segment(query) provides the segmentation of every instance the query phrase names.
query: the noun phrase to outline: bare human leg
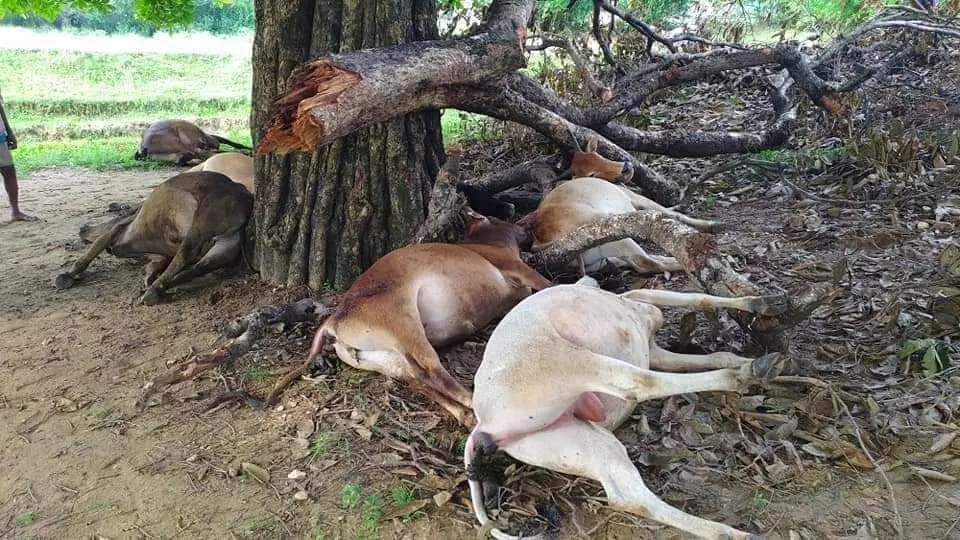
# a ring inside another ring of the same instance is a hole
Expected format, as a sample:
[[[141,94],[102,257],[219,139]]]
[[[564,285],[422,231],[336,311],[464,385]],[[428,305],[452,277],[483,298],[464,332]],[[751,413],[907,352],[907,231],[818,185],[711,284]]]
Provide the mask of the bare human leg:
[[[27,214],[21,211],[19,205],[19,188],[15,168],[13,165],[0,167],[0,174],[2,174],[5,189],[9,199],[12,211],[11,214],[13,221],[37,221],[37,217]]]

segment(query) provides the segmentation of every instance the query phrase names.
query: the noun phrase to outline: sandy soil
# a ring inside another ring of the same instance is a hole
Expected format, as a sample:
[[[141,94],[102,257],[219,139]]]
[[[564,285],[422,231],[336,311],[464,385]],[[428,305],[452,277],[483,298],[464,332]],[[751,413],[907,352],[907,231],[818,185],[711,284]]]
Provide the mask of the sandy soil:
[[[201,283],[152,308],[130,305],[139,290],[140,268],[105,255],[93,263],[84,281],[71,290],[55,291],[50,279],[81,252],[76,230],[84,222],[108,218],[107,203],[138,201],[165,176],[165,171],[101,173],[77,170],[45,170],[22,182],[23,207],[45,221],[0,225],[0,471],[0,537],[9,538],[279,538],[471,538],[477,533],[465,503],[465,479],[457,468],[457,445],[465,435],[429,404],[378,377],[347,370],[290,389],[280,410],[264,411],[236,404],[208,411],[211,400],[227,384],[261,392],[305,352],[311,329],[300,326],[266,339],[239,364],[160,394],[157,404],[140,413],[133,407],[140,386],[172,363],[220,345],[219,325],[258,306],[302,298],[302,291],[275,290],[243,274]],[[821,463],[805,455],[803,470],[771,487],[752,482],[751,465],[723,455],[721,465],[705,465],[690,457],[690,468],[656,469],[664,449],[651,443],[649,453],[633,456],[644,463],[644,478],[667,500],[699,515],[771,532],[771,538],[890,537],[891,511],[886,486],[878,475],[843,462]],[[597,485],[523,467],[507,471],[510,489],[526,492],[526,498],[512,508],[512,524],[538,512],[533,502],[549,498],[563,514],[561,539],[595,527],[594,538],[680,538],[673,530],[605,509]],[[902,467],[890,472],[907,538],[958,538],[956,484],[933,481],[930,489]],[[695,402],[703,423],[720,426],[719,412],[731,406],[721,395]],[[656,430],[670,412],[658,404],[643,409]],[[234,474],[244,461],[269,472],[268,484],[257,482],[254,472]],[[641,437],[632,423],[620,436],[636,443]],[[410,502],[396,496],[399,487],[415,490]],[[439,509],[433,495],[453,496]],[[303,479],[287,479],[294,469],[305,472]],[[957,474],[956,458],[942,469]],[[572,521],[568,499],[578,508]],[[10,211],[0,199],[0,216]],[[477,343],[460,350],[476,353]]]

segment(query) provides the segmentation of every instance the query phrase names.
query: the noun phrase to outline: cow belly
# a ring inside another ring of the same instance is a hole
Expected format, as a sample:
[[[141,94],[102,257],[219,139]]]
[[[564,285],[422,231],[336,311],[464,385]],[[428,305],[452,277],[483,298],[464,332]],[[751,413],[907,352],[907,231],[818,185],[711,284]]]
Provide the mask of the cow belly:
[[[463,340],[475,333],[510,306],[508,301],[515,293],[499,272],[491,267],[488,273],[458,278],[446,277],[431,280],[420,288],[417,305],[426,336],[433,346],[443,346],[453,344]]]

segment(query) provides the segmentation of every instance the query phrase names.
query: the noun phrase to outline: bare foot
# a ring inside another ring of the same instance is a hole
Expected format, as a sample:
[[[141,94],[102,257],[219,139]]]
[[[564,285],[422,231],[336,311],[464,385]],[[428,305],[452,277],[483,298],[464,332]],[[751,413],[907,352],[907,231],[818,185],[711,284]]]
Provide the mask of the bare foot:
[[[12,221],[38,221],[39,219],[38,217],[21,212],[16,212],[12,214]]]

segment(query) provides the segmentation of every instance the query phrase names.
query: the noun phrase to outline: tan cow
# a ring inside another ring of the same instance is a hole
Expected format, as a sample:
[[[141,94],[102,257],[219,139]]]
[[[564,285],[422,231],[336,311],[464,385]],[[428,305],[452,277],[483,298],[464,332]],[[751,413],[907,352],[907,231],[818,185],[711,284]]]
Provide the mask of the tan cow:
[[[751,359],[724,352],[702,355],[677,354],[658,347],[654,336],[664,322],[660,306],[687,306],[695,309],[730,308],[763,314],[778,313],[784,305],[779,297],[749,297],[731,298],[656,290],[632,290],[619,295],[602,290],[587,276],[574,285],[560,285],[541,291],[522,301],[502,319],[488,341],[481,364],[475,376],[473,403],[477,424],[467,441],[464,456],[475,514],[483,526],[488,520],[473,461],[500,448],[519,461],[567,474],[588,477],[602,484],[612,508],[662,522],[700,537],[717,540],[740,540],[758,537],[723,524],[695,517],[667,504],[647,488],[626,450],[611,432],[629,418],[639,401],[695,392],[737,391],[780,374],[784,360],[778,353]],[[491,534],[498,539],[517,538],[494,529]],[[670,373],[708,369],[700,373]]]
[[[533,218],[533,231],[535,240],[531,249],[535,252],[546,249],[554,242],[581,226],[594,220],[608,216],[633,212],[639,210],[650,210],[662,213],[702,231],[713,231],[721,225],[716,222],[692,218],[664,207],[624,187],[599,178],[577,177],[558,185],[542,200]],[[591,272],[600,268],[605,260],[621,267],[629,267],[642,274],[683,270],[675,258],[650,255],[634,240],[627,238],[607,243],[584,251],[581,255],[585,271]]]
[[[234,181],[244,185],[251,193],[255,194],[254,169],[254,161],[252,157],[236,152],[224,152],[212,156],[201,163],[187,170],[186,172],[203,171],[217,172],[226,175]]]
[[[483,219],[470,227],[464,241],[458,244],[426,243],[402,247],[383,256],[359,277],[345,295],[337,309],[324,323],[316,333],[307,363],[312,365],[329,339],[339,358],[354,368],[373,371],[407,382],[451,413],[463,425],[472,425],[471,394],[447,372],[434,348],[461,342],[504,313],[533,291],[549,287],[552,283],[521,261],[518,244],[525,233],[519,226],[495,219]],[[274,401],[276,393],[284,385],[282,380],[267,400]]]
[[[138,302],[149,305],[155,304],[167,289],[230,263],[240,254],[244,228],[253,207],[253,196],[243,185],[218,172],[184,172],[165,181],[155,188],[135,212],[97,225],[81,226],[80,235],[85,242],[94,243],[68,272],[57,275],[54,284],[59,290],[71,287],[97,255],[104,250],[120,258],[147,257],[150,261],[145,268],[144,285],[146,289]]]
[[[180,120],[164,120],[152,124],[144,131],[138,151],[133,155],[136,160],[143,160],[149,157],[157,160],[169,162],[179,165],[187,165],[193,161],[202,160],[218,152],[221,144],[225,144],[234,148],[251,150],[250,147],[237,143],[216,135],[208,134],[191,122]]]

